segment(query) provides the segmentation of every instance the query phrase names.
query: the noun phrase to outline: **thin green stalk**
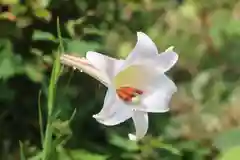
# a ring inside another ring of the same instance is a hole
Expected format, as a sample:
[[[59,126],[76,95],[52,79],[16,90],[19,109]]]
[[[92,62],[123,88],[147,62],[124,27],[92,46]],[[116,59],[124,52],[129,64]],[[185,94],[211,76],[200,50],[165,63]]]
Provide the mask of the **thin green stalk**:
[[[20,149],[20,160],[27,160],[24,154],[24,152],[23,145],[21,141],[19,141]]]
[[[45,160],[50,160],[52,151],[53,147],[52,149],[52,136],[53,130],[52,126],[50,122],[48,122],[46,129],[44,142],[43,155],[42,159]]]
[[[48,119],[46,128],[44,141],[43,148],[43,155],[42,159],[45,160],[50,160],[53,155],[55,148],[55,147],[53,144],[53,138],[52,140],[53,131],[52,122],[53,122],[55,118],[53,114],[53,110],[55,99],[56,89],[57,85],[57,81],[59,77],[60,73],[60,54],[58,53],[55,59],[52,72],[51,75],[50,82],[48,90],[48,101],[47,105],[48,109]],[[60,27],[59,23],[59,19],[57,19],[57,26],[58,36],[60,43],[60,53],[64,51],[64,50],[61,37]]]
[[[60,45],[60,53],[64,53],[64,46],[63,45],[61,33],[60,26],[59,18],[57,18],[57,32]]]
[[[38,114],[39,122],[40,130],[41,142],[43,148],[44,141],[44,137],[43,122],[42,114],[41,105],[41,97],[42,93],[40,89],[38,97]]]

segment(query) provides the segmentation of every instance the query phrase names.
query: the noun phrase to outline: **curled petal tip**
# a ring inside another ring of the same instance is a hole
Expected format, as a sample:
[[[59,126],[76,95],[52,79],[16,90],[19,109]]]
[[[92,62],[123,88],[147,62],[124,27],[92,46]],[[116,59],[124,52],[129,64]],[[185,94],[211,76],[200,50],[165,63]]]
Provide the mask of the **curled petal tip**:
[[[171,46],[165,50],[165,52],[172,51],[173,51],[174,47],[175,46]]]
[[[158,113],[165,113],[170,111],[170,110],[169,106],[168,108],[161,110],[162,111]]]
[[[104,119],[104,117],[98,114],[94,114],[96,115],[91,116],[98,121],[103,121]]]
[[[132,141],[137,141],[137,137],[133,134],[128,134],[129,139]]]
[[[100,116],[97,114],[96,114],[92,116],[97,122],[104,124],[104,119]]]
[[[138,34],[137,35],[138,39],[143,38],[141,37],[147,36],[148,37],[146,34],[140,31],[136,33]]]
[[[97,114],[96,114],[92,116],[93,118],[98,119],[101,117]]]

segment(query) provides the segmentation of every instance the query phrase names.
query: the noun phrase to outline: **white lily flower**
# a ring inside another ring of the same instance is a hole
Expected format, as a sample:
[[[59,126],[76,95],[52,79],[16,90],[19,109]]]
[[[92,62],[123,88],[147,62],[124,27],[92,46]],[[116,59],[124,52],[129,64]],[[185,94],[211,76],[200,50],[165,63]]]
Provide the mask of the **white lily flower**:
[[[164,73],[170,69],[178,60],[178,55],[173,51],[173,47],[168,48],[165,52],[159,54],[156,46],[150,38],[145,34],[141,32],[137,33],[138,40],[136,46],[125,60],[118,60],[96,52],[87,52],[86,58],[100,73],[105,79],[105,84],[108,88],[105,98],[102,110],[97,114],[93,116],[97,121],[105,125],[110,126],[119,124],[131,118],[132,118],[136,129],[136,134],[129,134],[129,138],[132,140],[138,140],[144,137],[148,129],[148,112],[159,113],[169,111],[169,103],[173,93],[177,91],[177,87],[175,85]]]
[[[61,63],[65,64],[84,72],[95,78],[105,85],[108,89],[102,110],[97,114],[93,116],[100,123],[110,126],[119,124],[132,117],[136,128],[136,134],[129,134],[129,138],[132,140],[138,140],[144,137],[148,129],[148,117],[147,112],[167,112],[169,109],[168,105],[172,95],[178,89],[175,85],[164,73],[170,69],[175,64],[178,59],[178,55],[173,51],[173,47],[168,48],[165,52],[158,54],[157,48],[150,38],[142,32],[137,32],[138,41],[135,47],[126,60],[119,60],[94,52],[88,52],[86,58],[82,58],[66,54],[61,56]]]

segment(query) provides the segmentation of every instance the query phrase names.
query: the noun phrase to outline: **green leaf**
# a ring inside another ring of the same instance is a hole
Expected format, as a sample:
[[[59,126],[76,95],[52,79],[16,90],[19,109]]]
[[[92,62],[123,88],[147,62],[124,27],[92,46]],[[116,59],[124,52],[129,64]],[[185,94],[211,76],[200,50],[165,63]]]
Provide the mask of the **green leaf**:
[[[28,26],[32,23],[32,19],[28,17],[20,17],[18,18],[17,19],[17,26],[20,28],[24,28]]]
[[[55,120],[52,125],[55,130],[57,136],[58,133],[60,136],[67,135],[71,135],[72,133],[69,125],[69,121],[68,120],[66,121],[62,121],[58,119],[59,120]]]
[[[162,138],[156,138],[158,139],[152,138],[151,138],[147,147],[150,146],[154,148],[164,149],[174,154],[179,155],[181,154],[179,150],[173,146],[174,145],[164,143]]]
[[[56,37],[50,33],[48,32],[44,32],[39,30],[35,30],[33,36],[33,40],[56,40]]]
[[[10,60],[12,59],[6,58],[2,60],[0,64],[0,79],[3,78],[3,79],[8,78],[9,78],[15,74],[14,63]]]
[[[226,28],[226,32],[230,35],[240,35],[240,26],[239,28],[240,24],[239,20],[231,20],[228,24]]]
[[[35,16],[41,19],[48,21],[50,21],[52,17],[51,13],[47,10],[43,8],[38,8],[34,10],[34,12]]]
[[[37,68],[37,66],[28,64],[28,65],[25,66],[25,72],[30,79],[35,82],[42,82],[43,78],[44,78],[44,74],[43,73],[40,69],[41,68]]]
[[[1,0],[1,3],[7,5],[11,5],[19,3],[18,2],[18,0]]]
[[[218,160],[239,160],[240,154],[240,146],[235,147],[231,148],[222,154]]]
[[[15,15],[22,15],[26,13],[27,11],[27,6],[26,5],[18,4],[16,5],[11,6],[11,12]]]
[[[206,72],[199,73],[193,80],[191,90],[192,88],[192,93],[195,99],[200,100],[202,100],[204,97],[204,90],[203,90],[206,85],[208,84],[212,74],[212,72],[208,71],[204,71]]]
[[[77,159],[90,160],[106,160],[107,158],[107,156],[97,154],[93,153],[83,150],[73,150],[71,151],[70,152],[72,158],[73,156],[73,159]]]
[[[211,36],[216,47],[221,47],[223,44],[224,40],[222,36],[222,34],[225,30],[227,25],[228,25],[230,19],[231,19],[229,10],[221,9],[217,10],[215,10],[211,15],[211,21],[212,27],[210,29],[210,36]]]
[[[43,152],[38,152],[37,154],[27,160],[42,160],[42,158]]]
[[[41,0],[41,4],[43,8],[44,6],[44,8],[48,7],[49,3],[50,5],[51,0]]]
[[[85,20],[85,17],[81,17],[83,18],[80,18],[76,20],[69,20],[66,25],[66,28],[69,34],[73,37],[75,36],[75,26],[78,25],[82,24]]]
[[[139,149],[139,146],[133,141],[129,141],[129,139],[125,139],[117,135],[113,134],[111,134],[110,138],[110,142],[111,144],[121,148],[125,149],[129,151],[135,151]]]
[[[222,151],[225,151],[233,147],[238,146],[240,145],[240,137],[239,139],[240,132],[240,128],[234,128],[236,129],[232,129],[224,132],[218,135],[214,140],[214,146],[215,146]]]
[[[100,48],[100,45],[98,43],[92,42],[86,42],[78,40],[71,40],[67,42],[67,47],[66,52],[71,53],[73,53],[81,55],[86,55],[84,54],[88,51],[92,51],[96,50]]]

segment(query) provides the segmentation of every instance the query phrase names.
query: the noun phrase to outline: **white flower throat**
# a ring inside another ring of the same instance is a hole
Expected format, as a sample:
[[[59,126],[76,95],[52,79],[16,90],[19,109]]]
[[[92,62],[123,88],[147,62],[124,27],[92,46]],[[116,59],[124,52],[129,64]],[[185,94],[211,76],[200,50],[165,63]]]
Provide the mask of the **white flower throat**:
[[[144,92],[140,89],[141,87],[141,79],[143,78],[142,75],[143,75],[140,70],[142,69],[138,66],[131,66],[119,73],[117,75],[114,80],[115,87],[117,88],[116,91],[117,94],[120,99],[127,103],[136,104],[140,103],[141,97],[141,96]]]

